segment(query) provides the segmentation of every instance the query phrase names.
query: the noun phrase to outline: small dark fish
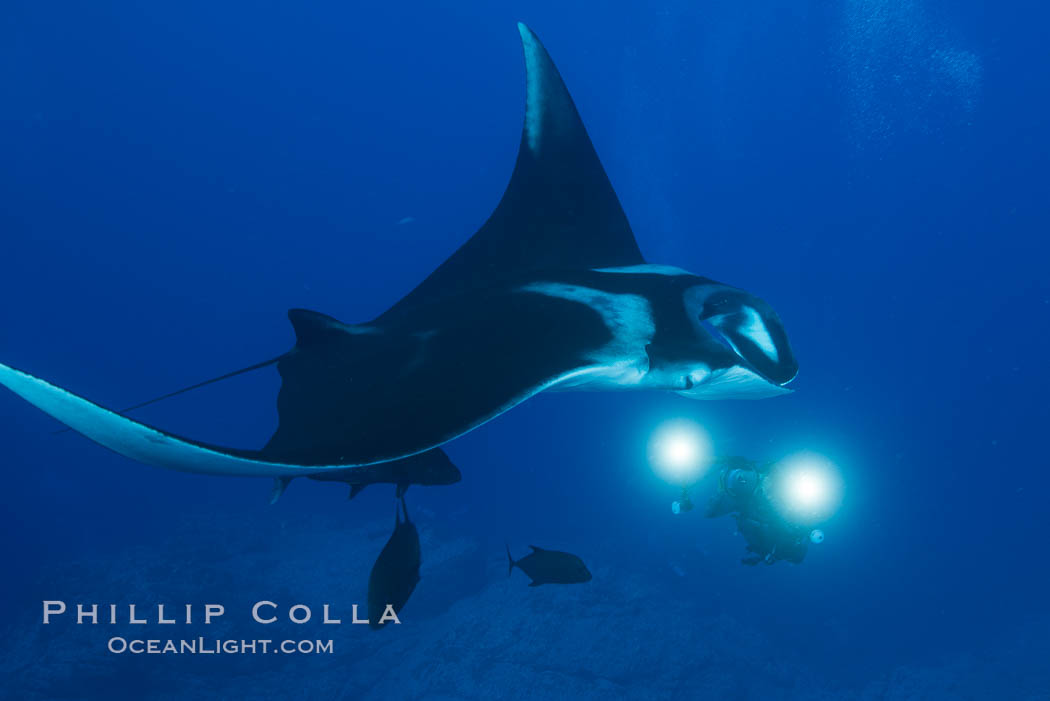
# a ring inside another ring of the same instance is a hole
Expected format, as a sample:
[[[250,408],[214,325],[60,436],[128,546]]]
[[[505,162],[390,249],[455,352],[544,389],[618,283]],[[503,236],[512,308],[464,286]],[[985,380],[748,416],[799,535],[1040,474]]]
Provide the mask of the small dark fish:
[[[400,612],[413,592],[420,578],[421,552],[418,531],[408,516],[403,496],[399,502],[405,518],[402,522],[399,512],[395,511],[395,530],[378,557],[370,573],[367,601],[369,626],[373,629],[379,629],[386,623],[382,621],[388,606],[392,608],[395,614]]]
[[[535,587],[544,584],[558,584],[581,583],[590,581],[592,576],[584,563],[578,556],[560,551],[546,550],[530,544],[532,553],[517,561],[512,558],[508,544],[507,553],[509,563],[508,576],[512,573],[515,566],[522,570],[532,580],[529,586]]]
[[[344,482],[351,486],[349,498],[353,498],[369,485],[379,483],[391,483],[397,485],[396,497],[400,498],[411,484],[431,486],[453,484],[461,480],[461,474],[442,449],[437,448],[422,453],[398,460],[342,470],[305,475],[314,480]],[[270,503],[275,503],[290,483],[291,477],[275,477]]]

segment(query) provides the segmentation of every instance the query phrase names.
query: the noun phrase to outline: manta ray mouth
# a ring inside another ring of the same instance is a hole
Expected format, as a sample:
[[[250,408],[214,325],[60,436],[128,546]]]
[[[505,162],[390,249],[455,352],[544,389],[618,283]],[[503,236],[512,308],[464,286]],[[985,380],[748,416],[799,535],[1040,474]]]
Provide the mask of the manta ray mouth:
[[[725,333],[709,320],[700,320],[699,325],[728,350],[732,352],[736,358],[741,369],[752,374],[757,378],[777,388],[782,388],[789,391],[786,386],[794,379],[795,375],[782,382],[778,382],[764,373],[743,355],[730,340]]]
[[[743,359],[719,328],[707,320],[700,320],[698,324],[723,346],[732,352],[743,360]]]

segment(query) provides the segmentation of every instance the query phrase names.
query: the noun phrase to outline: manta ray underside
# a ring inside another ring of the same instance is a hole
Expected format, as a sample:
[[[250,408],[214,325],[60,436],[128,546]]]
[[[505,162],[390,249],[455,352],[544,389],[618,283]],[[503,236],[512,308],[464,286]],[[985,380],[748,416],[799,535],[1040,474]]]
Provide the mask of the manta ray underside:
[[[140,462],[189,472],[286,478],[339,471],[353,484],[353,469],[425,455],[545,389],[659,389],[697,398],[758,397],[783,394],[798,369],[779,318],[764,301],[738,289],[667,266],[647,265],[565,85],[545,49],[529,28],[519,24],[527,72],[526,115],[517,162],[505,194],[485,225],[410,293],[372,322],[348,325],[321,313],[294,309],[288,314],[296,335],[295,347],[280,357],[247,369],[275,363],[282,379],[278,400],[279,427],[262,450],[245,450],[204,444],[144,425],[16,369],[0,364],[0,384],[95,442]]]

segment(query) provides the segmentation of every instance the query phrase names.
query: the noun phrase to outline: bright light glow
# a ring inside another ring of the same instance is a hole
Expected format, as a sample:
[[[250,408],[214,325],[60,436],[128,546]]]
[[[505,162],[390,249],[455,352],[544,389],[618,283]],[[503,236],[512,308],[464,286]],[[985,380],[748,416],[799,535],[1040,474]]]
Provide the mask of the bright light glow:
[[[710,439],[701,427],[695,422],[685,419],[676,419],[664,423],[655,430],[649,442],[649,459],[655,471],[664,479],[674,484],[686,486],[695,482],[712,462],[712,448]]]
[[[801,453],[790,457],[777,464],[771,473],[774,498],[784,516],[798,523],[809,523],[827,518],[835,511],[841,499],[842,484],[840,475],[834,465],[825,457],[811,453]]]
[[[812,509],[822,504],[825,499],[828,486],[823,474],[810,470],[800,470],[788,477],[786,486],[792,503],[800,509]]]

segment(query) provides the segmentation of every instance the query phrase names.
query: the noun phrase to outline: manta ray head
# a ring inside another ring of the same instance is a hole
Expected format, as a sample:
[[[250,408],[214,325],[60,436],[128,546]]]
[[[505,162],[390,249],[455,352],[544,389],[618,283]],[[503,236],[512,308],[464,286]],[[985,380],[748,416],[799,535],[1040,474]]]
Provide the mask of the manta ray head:
[[[746,291],[716,282],[705,280],[686,289],[684,296],[685,308],[696,333],[705,339],[713,337],[736,355],[735,364],[697,375],[694,386],[679,393],[697,398],[766,397],[791,392],[786,386],[797,375],[798,367],[780,318],[768,303]]]

